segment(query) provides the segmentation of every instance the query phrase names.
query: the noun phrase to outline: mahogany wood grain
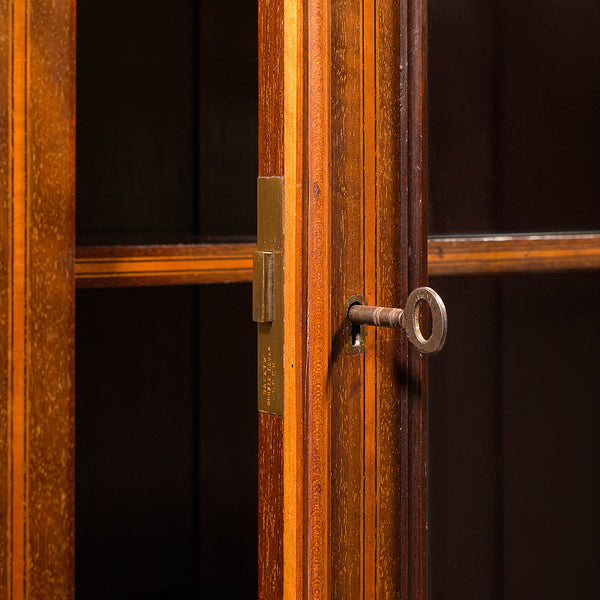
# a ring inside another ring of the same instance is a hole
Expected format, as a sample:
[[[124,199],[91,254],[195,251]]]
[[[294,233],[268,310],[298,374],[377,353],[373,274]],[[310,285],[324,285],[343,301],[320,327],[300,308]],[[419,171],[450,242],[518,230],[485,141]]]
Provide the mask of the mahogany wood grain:
[[[259,177],[284,176],[284,0],[258,0],[258,119],[259,125],[258,138],[258,173]],[[283,596],[284,559],[283,554],[284,519],[283,452],[283,418],[272,415],[259,414],[259,511],[258,534],[258,560],[259,582],[258,596],[260,600],[281,600]]]
[[[258,421],[259,443],[258,466],[258,488],[259,492],[258,503],[258,536],[259,554],[258,577],[258,596],[259,600],[270,599],[281,599],[283,595],[283,417],[259,412]]]
[[[11,127],[11,115],[10,108],[12,92],[8,85],[1,85],[0,90],[0,329],[0,456],[9,457],[12,444],[10,437],[11,427],[11,388],[9,381],[12,371],[8,357],[11,346],[12,295],[9,291],[9,283],[12,278],[12,267],[10,259],[13,243],[9,234],[11,221],[12,166],[10,160],[11,145],[10,141]],[[11,569],[12,541],[11,537],[12,523],[10,518],[12,465],[9,460],[3,459],[0,463],[0,514],[2,518],[0,526],[0,597],[8,599],[12,574]],[[11,65],[11,44],[9,16],[10,0],[1,0],[0,5],[0,30],[4,33],[0,37],[0,78],[5,82],[10,81]]]
[[[363,189],[365,156],[372,154],[369,150],[363,155],[365,141],[363,87],[363,30],[364,18],[360,2],[352,0],[331,0],[331,45],[330,120],[331,134],[330,176],[331,250],[329,267],[331,274],[329,326],[333,338],[326,346],[332,350],[328,366],[327,383],[331,400],[330,411],[330,465],[331,497],[330,502],[331,598],[359,598],[363,588],[363,530],[365,493],[363,488],[364,387],[364,356],[350,355],[346,352],[344,332],[344,308],[347,297],[357,293],[364,294],[364,280],[365,276],[363,227],[366,205]],[[368,134],[373,138],[372,126]]]
[[[426,407],[423,360],[407,350],[406,342],[398,332],[367,331],[364,355],[348,355],[344,343],[343,306],[348,295],[365,294],[369,301],[401,306],[412,284],[426,279],[426,216],[422,207],[426,200],[425,155],[424,7],[420,3],[332,1],[308,3],[308,166],[309,188],[307,258],[308,276],[306,396],[307,412],[308,548],[308,598],[426,598],[427,582]]]
[[[306,539],[306,598],[313,600],[330,600],[331,593],[330,461],[330,389],[329,382],[331,342],[330,292],[332,280],[330,214],[331,207],[330,172],[330,94],[331,60],[330,51],[331,5],[329,0],[307,0],[307,48],[306,52],[308,92],[307,97],[307,191],[308,197],[306,213],[307,225],[306,253],[307,271],[306,293],[307,301],[305,402],[306,406],[306,483],[307,488]]]
[[[9,86],[3,86],[0,123],[4,133],[0,147],[0,181],[4,191],[0,211],[4,284],[0,300],[1,337],[7,352],[2,354],[3,391],[0,397],[0,445],[5,458],[0,469],[1,511],[4,516],[0,536],[0,594],[8,599],[66,599],[74,597],[74,413],[73,392],[74,288],[73,265],[74,260],[75,136],[75,3],[71,1],[15,0],[2,3],[1,37],[3,48],[2,68]]]
[[[284,177],[285,195],[284,218],[284,335],[284,393],[285,415],[283,427],[284,477],[284,515],[283,600],[297,600],[305,597],[306,583],[305,552],[306,502],[304,437],[305,417],[304,389],[306,342],[305,250],[306,246],[305,209],[306,188],[305,169],[306,126],[305,7],[303,0],[284,0]]]
[[[429,276],[458,276],[467,275],[478,276],[523,273],[540,273],[562,271],[575,271],[600,269],[600,233],[580,234],[545,233],[536,235],[518,234],[513,235],[458,237],[435,237],[429,239],[428,248]]]
[[[377,8],[377,78],[378,170],[377,185],[378,203],[377,236],[377,305],[402,307],[409,292],[408,269],[409,227],[409,134],[409,107],[412,100],[408,83],[408,11],[406,2],[382,1]],[[377,483],[376,544],[376,595],[369,598],[407,598],[407,576],[409,549],[408,472],[408,347],[406,339],[396,331],[382,329],[377,331],[376,421],[377,425],[376,472]]]
[[[379,222],[378,203],[382,190],[377,173],[377,152],[373,148],[384,148],[381,135],[385,127],[378,127],[377,122],[381,117],[378,90],[380,77],[379,66],[379,29],[377,21],[377,1],[370,0],[363,3],[362,25],[363,99],[363,170],[364,174],[363,191],[363,232],[364,296],[369,304],[376,305],[378,301],[377,279],[378,257],[377,247]],[[362,593],[364,598],[376,597],[377,555],[377,461],[378,361],[379,331],[373,331],[366,343],[368,347],[364,357],[363,412],[363,479],[362,558]],[[380,158],[382,162],[390,158],[384,149]]]
[[[206,244],[200,245],[146,246],[116,246],[84,247],[78,248],[75,269],[77,288],[190,284],[241,282],[252,280],[252,253],[257,248],[255,244]]]
[[[259,105],[258,117],[259,129],[259,176],[283,176],[284,142],[283,138],[284,108],[283,72],[284,52],[284,35],[283,27],[284,21],[283,8],[284,4],[283,0],[259,0],[258,5],[258,33],[259,37],[258,64],[258,83]]]
[[[408,53],[408,181],[409,185],[408,208],[409,213],[408,248],[408,283],[411,290],[427,283],[427,199],[428,179],[427,144],[427,0],[416,0],[408,3],[407,27]],[[428,599],[428,427],[427,360],[414,347],[410,345],[408,367],[408,490],[408,510],[407,525],[408,555],[405,559],[408,563],[407,598]]]

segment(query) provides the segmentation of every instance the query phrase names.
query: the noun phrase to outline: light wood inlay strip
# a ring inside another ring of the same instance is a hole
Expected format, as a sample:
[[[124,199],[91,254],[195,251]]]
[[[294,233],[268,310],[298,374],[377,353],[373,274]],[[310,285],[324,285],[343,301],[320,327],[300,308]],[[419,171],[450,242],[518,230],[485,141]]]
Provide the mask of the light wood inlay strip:
[[[305,58],[303,41],[305,37],[304,4],[303,0],[283,0],[284,30],[284,164],[285,192],[284,215],[284,331],[284,382],[285,416],[283,420],[283,478],[284,484],[283,561],[283,600],[295,600],[306,597],[304,582],[305,565],[304,558],[305,495],[304,442],[304,419],[305,333],[305,292],[303,276],[304,256],[304,162],[303,142],[305,131]]]
[[[8,374],[9,398],[8,412],[10,432],[9,520],[8,525],[10,540],[5,556],[8,560],[8,593],[11,598],[24,598],[26,593],[26,552],[27,458],[26,449],[27,361],[26,335],[27,329],[27,233],[28,201],[27,176],[27,54],[28,28],[26,3],[15,1],[10,6],[12,47],[11,66],[11,108],[9,136],[11,162],[9,164],[11,183],[11,209],[9,215],[10,242],[9,247],[9,289],[10,309],[8,317],[9,344],[8,361],[10,366]]]
[[[429,276],[460,276],[465,275],[478,276],[523,273],[536,273],[600,269],[600,234],[593,234],[550,234],[528,235],[523,234],[482,237],[477,236],[456,238],[450,237],[430,238],[428,244]]]

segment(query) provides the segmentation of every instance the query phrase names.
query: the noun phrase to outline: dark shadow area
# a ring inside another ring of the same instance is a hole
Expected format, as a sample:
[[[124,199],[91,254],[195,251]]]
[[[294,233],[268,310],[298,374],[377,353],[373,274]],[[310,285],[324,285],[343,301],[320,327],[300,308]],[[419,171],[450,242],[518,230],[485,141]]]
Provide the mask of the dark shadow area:
[[[248,311],[239,308],[250,306],[250,285],[237,284],[220,286],[86,290],[77,293],[76,498],[76,594],[82,600],[177,598],[252,598],[256,597],[257,522],[256,332]]]
[[[447,303],[450,325],[447,344],[442,353],[430,359],[430,473],[431,497],[430,530],[432,600],[490,600],[504,597],[513,600],[537,599],[592,598],[597,590],[596,566],[600,560],[600,433],[600,372],[598,365],[600,274],[558,274],[544,276],[491,279],[436,279],[431,282]]]
[[[256,191],[258,122],[257,9],[256,3],[180,0],[165,3],[157,0],[82,0],[77,3],[77,231],[78,244],[173,243],[256,235]]]
[[[597,207],[600,190],[597,162],[597,149],[600,136],[600,46],[597,42],[597,33],[600,28],[600,4],[593,0],[461,0],[454,2],[430,2],[429,7],[429,78],[430,234],[600,229],[600,211]]]

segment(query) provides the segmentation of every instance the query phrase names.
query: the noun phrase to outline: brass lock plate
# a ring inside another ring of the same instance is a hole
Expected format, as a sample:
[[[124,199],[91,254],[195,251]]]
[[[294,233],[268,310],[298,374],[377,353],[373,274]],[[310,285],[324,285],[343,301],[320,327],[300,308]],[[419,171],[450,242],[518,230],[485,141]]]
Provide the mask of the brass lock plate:
[[[282,416],[284,407],[283,388],[283,220],[284,184],[283,177],[262,177],[257,179],[257,221],[258,249],[253,258],[253,318],[258,324],[258,411]]]

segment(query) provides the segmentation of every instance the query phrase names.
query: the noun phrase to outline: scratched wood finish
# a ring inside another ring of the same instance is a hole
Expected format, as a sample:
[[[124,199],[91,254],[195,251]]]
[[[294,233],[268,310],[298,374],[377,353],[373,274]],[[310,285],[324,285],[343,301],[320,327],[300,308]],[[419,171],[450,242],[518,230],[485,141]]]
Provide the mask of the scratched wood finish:
[[[283,0],[259,0],[258,7],[258,96],[259,127],[258,152],[258,176],[283,176],[284,172],[284,12]],[[283,492],[283,418],[259,413],[259,507],[258,530],[258,569],[259,575],[258,594],[259,600],[280,600],[283,596]]]
[[[560,271],[575,271],[600,269],[600,234],[571,234],[549,233],[534,235],[520,234],[516,235],[457,237],[440,237],[430,238],[428,252],[429,274],[435,276],[460,276],[464,275],[481,276],[522,273],[544,273]]]
[[[15,0],[2,3],[2,69],[9,86],[2,86],[2,111],[0,121],[3,132],[0,148],[2,199],[0,210],[4,283],[0,300],[0,317],[3,345],[9,340],[1,367],[4,387],[0,402],[0,444],[5,458],[0,468],[1,506],[4,522],[0,535],[0,590],[3,598],[61,599],[74,597],[74,500],[73,336],[74,332],[74,229],[75,3],[70,0]]]
[[[75,267],[77,288],[192,284],[243,282],[252,281],[252,253],[256,248],[256,244],[207,244],[192,246],[157,246],[83,247],[78,249]]]

